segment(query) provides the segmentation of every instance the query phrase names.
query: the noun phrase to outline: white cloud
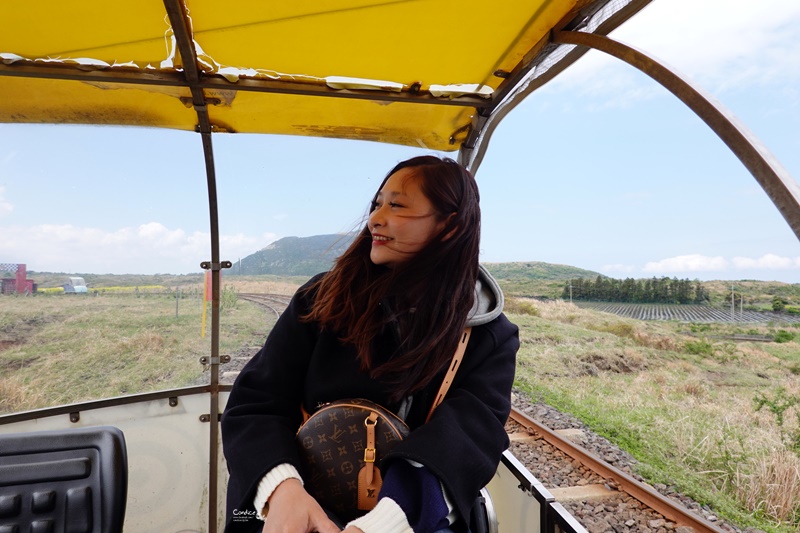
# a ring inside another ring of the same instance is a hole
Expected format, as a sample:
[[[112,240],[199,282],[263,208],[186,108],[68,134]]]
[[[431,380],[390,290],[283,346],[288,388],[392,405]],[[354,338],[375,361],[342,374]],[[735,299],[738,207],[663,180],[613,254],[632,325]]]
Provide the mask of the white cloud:
[[[12,203],[5,199],[5,187],[0,186],[0,217],[7,216],[13,211],[14,207]]]
[[[773,253],[769,253],[757,258],[737,256],[729,260],[720,256],[706,256],[697,254],[678,256],[648,263],[642,268],[642,272],[657,275],[670,275],[694,273],[714,273],[713,276],[720,276],[724,278],[740,278],[767,279],[781,272],[781,276],[787,278],[786,281],[795,282],[800,274],[800,257],[783,257]]]
[[[717,272],[726,270],[729,266],[729,262],[724,258],[719,256],[713,257],[705,256],[698,254],[692,254],[663,259],[659,261],[646,263],[642,270],[649,273],[663,273],[667,272],[671,273],[682,272]]]
[[[211,259],[209,234],[202,232],[187,233],[181,229],[170,229],[158,222],[150,222],[136,227],[126,227],[111,231],[96,228],[46,224],[29,227],[12,226],[0,228],[0,253],[4,261],[26,263],[29,270],[42,271],[100,273],[138,273],[143,274],[200,272],[200,262]],[[259,236],[251,236],[240,234],[220,236],[220,259],[234,261],[258,250],[277,238],[274,234],[265,233]]]
[[[184,231],[180,229],[174,230],[170,230],[161,224],[156,222],[150,222],[139,226],[136,230],[137,237],[145,240],[149,240],[158,246],[171,246],[178,245],[185,240],[185,235]]]
[[[779,256],[775,254],[766,254],[761,257],[756,259],[744,257],[734,257],[732,261],[736,269],[762,269],[775,270],[800,269],[800,257],[792,258]]]
[[[797,37],[797,26],[800,21],[800,3],[793,0],[762,0],[756,3],[748,0],[671,0],[666,2],[653,2],[611,34],[612,38],[639,49],[680,72],[714,93],[741,88],[745,86],[779,83],[792,88],[800,78],[800,41]],[[554,81],[553,86],[567,85],[580,88],[585,94],[615,96],[606,105],[629,105],[632,100],[645,99],[664,91],[654,83],[633,83],[636,78],[633,68],[604,53],[592,51]]]

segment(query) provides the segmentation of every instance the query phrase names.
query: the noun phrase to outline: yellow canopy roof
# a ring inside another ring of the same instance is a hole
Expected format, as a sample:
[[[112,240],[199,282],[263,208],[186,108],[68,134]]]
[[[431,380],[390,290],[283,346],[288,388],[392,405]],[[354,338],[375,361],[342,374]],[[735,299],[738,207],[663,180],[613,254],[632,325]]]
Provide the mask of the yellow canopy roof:
[[[493,3],[465,0],[311,0],[303,2],[188,0],[141,1],[131,0],[69,2],[40,0],[5,3],[0,21],[0,122],[116,124],[227,132],[290,134],[362,139],[444,150],[457,150],[481,116],[489,116],[520,82],[528,79],[556,47],[548,44],[551,30],[582,25],[599,16],[594,31],[606,33],[649,1],[567,0],[505,0]]]

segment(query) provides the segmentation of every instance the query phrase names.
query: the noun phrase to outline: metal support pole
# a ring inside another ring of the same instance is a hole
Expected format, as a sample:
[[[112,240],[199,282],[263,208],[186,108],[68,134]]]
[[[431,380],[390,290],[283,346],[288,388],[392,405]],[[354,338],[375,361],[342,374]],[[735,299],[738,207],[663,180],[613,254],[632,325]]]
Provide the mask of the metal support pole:
[[[220,304],[221,268],[230,268],[230,262],[220,263],[219,230],[216,180],[212,141],[212,126],[208,111],[209,103],[201,86],[197,58],[188,11],[182,0],[163,0],[180,56],[185,77],[191,92],[191,103],[197,115],[198,122],[196,130],[201,136],[205,160],[209,206],[210,228],[211,261],[200,266],[212,271],[211,353],[210,358],[209,413],[209,444],[208,533],[216,533],[217,527],[219,448],[219,388],[219,362]]]
[[[208,189],[211,238],[212,307],[211,318],[211,350],[210,379],[209,462],[209,533],[215,533],[217,529],[218,470],[219,458],[219,365],[220,305],[221,281],[217,195],[211,136],[210,132],[201,134],[206,158],[206,165]]]

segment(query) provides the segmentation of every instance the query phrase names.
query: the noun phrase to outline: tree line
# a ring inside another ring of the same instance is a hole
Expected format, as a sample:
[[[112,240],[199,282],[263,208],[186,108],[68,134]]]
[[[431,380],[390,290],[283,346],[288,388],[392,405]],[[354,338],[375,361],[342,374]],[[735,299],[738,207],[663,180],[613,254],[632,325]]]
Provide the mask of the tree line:
[[[710,302],[710,296],[708,292],[699,281],[681,280],[669,277],[642,279],[627,278],[623,280],[599,276],[595,280],[580,278],[567,280],[562,293],[562,299],[644,303],[687,304],[701,304]]]

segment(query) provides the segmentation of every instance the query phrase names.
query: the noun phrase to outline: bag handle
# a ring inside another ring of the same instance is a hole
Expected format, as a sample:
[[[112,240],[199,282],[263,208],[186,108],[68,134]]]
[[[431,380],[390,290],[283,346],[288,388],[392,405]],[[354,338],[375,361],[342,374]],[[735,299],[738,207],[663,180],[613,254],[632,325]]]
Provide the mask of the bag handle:
[[[443,400],[450,386],[463,358],[471,333],[472,327],[466,327],[462,335],[452,359],[450,366],[444,378],[426,418],[426,422],[430,420],[434,411]]]

